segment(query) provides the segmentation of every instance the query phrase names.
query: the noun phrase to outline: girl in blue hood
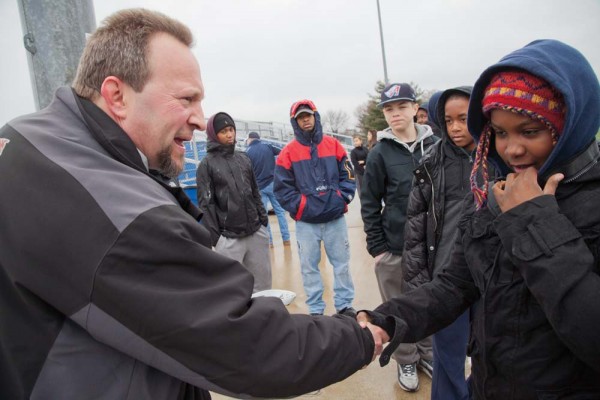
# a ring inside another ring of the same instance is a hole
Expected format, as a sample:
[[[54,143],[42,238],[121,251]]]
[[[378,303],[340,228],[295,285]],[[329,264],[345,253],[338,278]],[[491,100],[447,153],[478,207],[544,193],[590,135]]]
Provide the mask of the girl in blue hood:
[[[566,44],[552,40],[538,40],[510,54],[484,72],[474,86],[469,106],[468,128],[478,142],[476,162],[471,176],[473,196],[468,198],[460,220],[453,254],[435,279],[404,296],[385,303],[369,315],[372,321],[384,327],[394,338],[382,355],[382,363],[398,343],[417,341],[446,326],[469,307],[471,324],[468,352],[472,359],[472,373],[468,384],[473,399],[600,399],[600,197],[600,151],[595,139],[600,123],[600,87],[594,71],[581,53]],[[505,177],[495,182],[488,182],[485,160],[492,162]],[[474,179],[482,173],[483,185]]]

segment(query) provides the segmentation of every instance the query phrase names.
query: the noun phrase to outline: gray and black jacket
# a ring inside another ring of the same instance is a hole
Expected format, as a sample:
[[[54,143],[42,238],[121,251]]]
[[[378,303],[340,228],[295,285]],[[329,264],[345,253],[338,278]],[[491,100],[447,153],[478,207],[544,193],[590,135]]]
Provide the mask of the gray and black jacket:
[[[175,188],[173,192],[147,172],[136,148],[120,127],[94,104],[76,96],[70,88],[60,88],[50,106],[40,112],[14,120],[0,130],[0,347],[0,399],[208,399],[208,390],[239,397],[285,397],[311,391],[343,379],[370,362],[374,348],[371,334],[348,317],[316,317],[289,314],[278,298],[251,299],[254,277],[239,263],[210,250],[210,234],[181,205]],[[193,207],[187,209],[198,217]]]

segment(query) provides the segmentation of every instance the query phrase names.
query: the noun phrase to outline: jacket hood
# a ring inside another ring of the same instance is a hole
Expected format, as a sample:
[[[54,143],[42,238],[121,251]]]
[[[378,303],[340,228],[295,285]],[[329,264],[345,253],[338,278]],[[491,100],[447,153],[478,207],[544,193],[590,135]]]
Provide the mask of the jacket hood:
[[[390,127],[378,132],[378,141],[387,140],[391,140],[395,141],[411,151],[411,153],[415,149],[417,145],[424,141],[427,137],[434,136],[432,129],[429,125],[414,124],[417,131],[417,137],[415,141],[410,146],[402,142],[395,136]]]
[[[442,133],[442,141],[450,143],[455,146],[453,142],[449,139],[446,125],[445,120],[445,103],[452,95],[457,94],[463,94],[470,98],[473,88],[472,86],[460,86],[454,88],[448,89],[442,92],[437,101],[436,108],[436,120],[440,122],[439,127]]]
[[[473,137],[478,141],[488,120],[482,112],[482,102],[485,89],[490,82],[493,75],[504,70],[522,70],[544,79],[563,95],[566,106],[565,125],[556,145],[539,172],[540,175],[563,164],[587,148],[594,139],[600,124],[600,88],[597,77],[589,63],[579,51],[557,40],[537,40],[509,54],[483,72],[474,86],[470,102],[468,116],[468,128]],[[492,137],[490,143],[488,158],[495,163],[502,174],[508,173],[509,169],[498,154]]]
[[[318,144],[322,141],[323,133],[319,111],[314,110],[315,125],[312,132],[306,132],[300,129],[297,122],[295,118],[291,117],[290,120],[294,133],[295,137],[301,144],[309,146],[312,143]]]
[[[428,116],[428,120],[438,127],[440,127],[440,123],[437,117],[437,104],[439,100],[439,98],[443,92],[444,91],[436,91],[430,98],[428,102],[427,108]]]
[[[215,118],[225,119],[224,118],[229,120],[233,123],[233,127],[236,131],[237,135],[237,130],[233,119],[230,115],[224,112],[218,112],[209,118],[206,131],[207,137],[208,142],[218,142],[217,137],[217,131],[215,131]]]

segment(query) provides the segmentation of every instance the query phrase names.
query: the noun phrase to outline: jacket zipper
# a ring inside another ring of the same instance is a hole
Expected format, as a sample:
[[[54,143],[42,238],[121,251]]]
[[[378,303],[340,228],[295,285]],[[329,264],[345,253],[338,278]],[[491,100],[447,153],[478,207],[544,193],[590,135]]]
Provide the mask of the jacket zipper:
[[[435,202],[435,186],[432,178],[428,170],[426,163],[424,163],[423,166],[428,176],[431,186],[432,195],[431,197],[432,209],[434,224],[434,232],[437,232],[437,224],[438,224],[437,220]]]
[[[599,162],[598,161],[597,159],[590,164],[579,172],[574,176],[564,181],[564,183],[570,183],[574,181],[586,173]]]

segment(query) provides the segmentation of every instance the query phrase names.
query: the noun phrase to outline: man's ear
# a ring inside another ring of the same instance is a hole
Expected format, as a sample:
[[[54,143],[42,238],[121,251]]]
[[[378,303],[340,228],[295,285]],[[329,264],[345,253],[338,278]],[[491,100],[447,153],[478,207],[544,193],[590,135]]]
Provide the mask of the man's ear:
[[[127,105],[125,101],[125,92],[128,88],[126,83],[114,76],[109,76],[104,79],[100,91],[100,93],[109,112],[111,114],[119,119],[124,119],[127,114]]]

